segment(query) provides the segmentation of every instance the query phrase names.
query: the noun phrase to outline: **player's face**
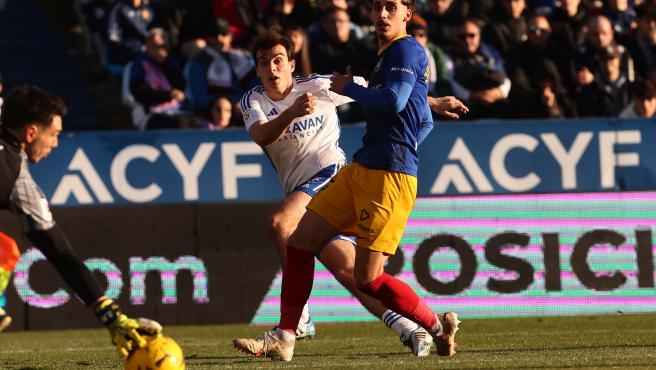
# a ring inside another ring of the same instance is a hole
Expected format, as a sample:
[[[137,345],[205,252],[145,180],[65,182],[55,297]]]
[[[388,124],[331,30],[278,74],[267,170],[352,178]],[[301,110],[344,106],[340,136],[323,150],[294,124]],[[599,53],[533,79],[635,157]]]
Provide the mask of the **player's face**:
[[[57,115],[53,117],[51,124],[47,126],[32,124],[26,128],[26,143],[25,150],[30,162],[35,163],[48,156],[52,150],[58,146],[58,137],[62,130],[62,120],[61,116]]]
[[[292,73],[295,67],[295,61],[290,61],[285,48],[281,45],[277,45],[272,48],[267,50],[261,50],[257,51],[256,60],[256,72],[268,94],[274,94],[276,98],[290,89],[292,85]]]
[[[380,44],[384,43],[406,33],[406,25],[412,15],[412,10],[405,5],[402,4],[401,0],[373,0],[371,16]]]

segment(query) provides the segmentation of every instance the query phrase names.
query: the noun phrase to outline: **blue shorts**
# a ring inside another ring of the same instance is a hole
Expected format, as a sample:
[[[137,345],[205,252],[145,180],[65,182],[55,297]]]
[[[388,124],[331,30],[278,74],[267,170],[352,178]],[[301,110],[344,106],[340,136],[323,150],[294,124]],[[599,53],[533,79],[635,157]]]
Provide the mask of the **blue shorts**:
[[[340,169],[341,165],[336,164],[334,165],[328,166],[322,169],[310,179],[306,182],[296,187],[293,191],[303,192],[312,197],[314,197],[318,191],[322,189]],[[339,234],[330,240],[326,245],[335,240],[343,240],[348,241],[354,245],[356,244],[355,236]],[[318,250],[315,256],[319,256],[325,245]]]
[[[293,191],[303,192],[307,194],[312,197],[314,197],[318,191],[326,185],[334,175],[336,175],[339,170],[342,166],[338,164],[334,164],[326,167],[322,169],[308,180],[308,181],[302,184],[297,186]]]

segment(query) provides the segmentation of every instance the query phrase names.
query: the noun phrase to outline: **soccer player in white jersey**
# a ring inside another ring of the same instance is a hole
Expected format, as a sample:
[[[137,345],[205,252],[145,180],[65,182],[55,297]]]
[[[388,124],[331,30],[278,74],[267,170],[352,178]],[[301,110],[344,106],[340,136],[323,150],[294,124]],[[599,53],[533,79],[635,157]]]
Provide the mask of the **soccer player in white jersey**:
[[[287,37],[271,31],[258,38],[254,45],[253,54],[256,58],[256,71],[262,83],[245,94],[241,101],[242,114],[247,129],[253,140],[263,148],[276,170],[286,197],[269,221],[269,230],[285,266],[287,240],[296,227],[312,197],[324,186],[345,162],[345,156],[338,144],[340,132],[336,106],[353,101],[348,98],[329,91],[330,75],[314,75],[307,77],[292,77],[295,66],[293,42]],[[411,348],[416,356],[428,356],[432,343],[432,337],[422,328],[413,322],[384,307],[381,302],[355,289],[353,274],[355,255],[354,239],[339,235],[317,253],[318,258],[343,286],[349,290],[370,312],[383,320],[385,324],[399,335],[403,344]],[[307,304],[296,332],[297,338],[314,337],[314,326],[309,319]],[[355,78],[361,84],[366,84],[363,78]],[[258,351],[257,355],[266,355],[266,350]]]

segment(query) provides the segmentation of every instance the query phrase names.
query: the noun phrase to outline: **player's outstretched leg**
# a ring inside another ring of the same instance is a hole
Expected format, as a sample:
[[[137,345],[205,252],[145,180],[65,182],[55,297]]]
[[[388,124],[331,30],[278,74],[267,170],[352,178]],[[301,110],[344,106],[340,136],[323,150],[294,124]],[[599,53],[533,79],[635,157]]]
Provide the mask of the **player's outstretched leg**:
[[[356,288],[353,273],[355,257],[355,240],[351,238],[341,236],[332,240],[320,252],[318,258],[340,283],[359,300],[364,307],[375,316],[382,320],[384,324],[395,332],[399,337],[402,343],[410,349],[415,356],[423,357],[429,355],[434,338],[423,328],[419,326],[414,322],[385,307],[380,301],[362,292]]]
[[[456,314],[451,312],[437,316],[424,301],[404,282],[384,272],[383,268],[386,257],[380,252],[359,247],[356,251],[356,261],[354,273],[356,282],[361,291],[381,301],[383,305],[420,325],[432,335],[436,343],[439,355],[451,356],[455,354],[456,345],[454,340],[459,324]]]
[[[408,319],[391,310],[387,310],[383,313],[381,318],[385,325],[397,333],[402,343],[411,350],[414,355],[420,357],[424,357],[429,355],[433,342],[433,337],[425,329]],[[380,301],[375,300],[378,304],[382,307]]]

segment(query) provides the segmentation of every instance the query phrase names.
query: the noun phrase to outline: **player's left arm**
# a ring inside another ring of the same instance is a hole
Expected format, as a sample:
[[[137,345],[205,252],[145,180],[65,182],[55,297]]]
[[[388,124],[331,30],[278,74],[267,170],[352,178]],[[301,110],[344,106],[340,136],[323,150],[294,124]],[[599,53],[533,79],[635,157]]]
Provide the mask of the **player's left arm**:
[[[396,113],[401,112],[405,107],[414,86],[406,81],[398,80],[388,81],[387,86],[372,90],[353,83],[348,83],[343,90],[343,94],[369,107],[383,112]]]
[[[124,315],[113,301],[105,296],[88,268],[80,260],[73,250],[71,244],[62,230],[55,222],[50,211],[48,203],[42,190],[33,180],[26,167],[22,167],[11,194],[10,198],[13,208],[20,216],[28,238],[42,252],[82,301],[91,308],[104,326],[109,330],[112,340],[121,356],[125,357],[131,349],[144,346],[146,342],[140,334],[149,334],[161,331],[161,325],[149,320],[145,324]]]
[[[427,100],[424,110],[424,114],[417,134],[417,145],[421,144],[421,143],[428,135],[432,131],[434,124],[430,106]]]
[[[330,90],[330,86],[331,82],[329,78],[325,78],[327,79],[322,79],[322,86],[327,92],[328,96],[333,103],[337,106],[353,102],[354,100],[347,96],[338,94]],[[367,87],[368,82],[364,78],[360,76],[353,76],[353,83],[365,87]]]
[[[331,90],[335,92],[349,97],[371,108],[388,113],[399,113],[405,108],[415,85],[426,71],[427,66],[422,67],[417,58],[419,51],[424,58],[426,53],[422,50],[414,50],[400,47],[390,51],[389,59],[393,61],[388,68],[385,82],[379,86],[376,86],[372,89],[359,86],[352,82],[352,75],[349,67],[345,76],[335,72],[331,78]]]

